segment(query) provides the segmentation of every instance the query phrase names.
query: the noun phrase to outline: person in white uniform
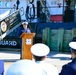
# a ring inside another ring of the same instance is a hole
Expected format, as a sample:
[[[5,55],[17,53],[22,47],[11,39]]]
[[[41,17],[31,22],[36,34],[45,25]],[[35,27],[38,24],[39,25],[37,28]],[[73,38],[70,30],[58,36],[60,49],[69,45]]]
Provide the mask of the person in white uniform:
[[[35,61],[41,69],[43,75],[58,75],[58,69],[53,65],[44,61],[47,55],[50,51],[50,48],[46,45],[42,43],[36,43],[38,44],[34,44],[31,48],[31,52],[33,56],[33,57],[35,60]]]
[[[17,61],[10,66],[7,70],[5,75],[42,75],[41,71],[37,64],[33,61],[32,60],[24,59],[26,60],[21,60]]]

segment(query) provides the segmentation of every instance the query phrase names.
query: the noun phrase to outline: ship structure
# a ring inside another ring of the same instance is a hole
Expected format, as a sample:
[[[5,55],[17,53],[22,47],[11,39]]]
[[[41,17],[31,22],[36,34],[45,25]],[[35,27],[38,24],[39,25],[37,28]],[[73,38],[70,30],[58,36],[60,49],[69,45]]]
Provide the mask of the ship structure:
[[[34,43],[42,42],[43,43],[47,44],[50,48],[51,51],[69,52],[70,52],[69,47],[68,45],[71,40],[72,42],[72,40],[76,35],[76,0],[0,0],[0,48],[4,50],[9,48],[9,49],[11,48],[15,50],[16,48],[16,50],[20,50],[21,48],[20,39],[21,39],[18,35],[18,31],[21,26],[21,25],[23,21],[27,21],[29,23],[29,27],[30,27],[32,33],[36,33],[35,37],[34,38]]]

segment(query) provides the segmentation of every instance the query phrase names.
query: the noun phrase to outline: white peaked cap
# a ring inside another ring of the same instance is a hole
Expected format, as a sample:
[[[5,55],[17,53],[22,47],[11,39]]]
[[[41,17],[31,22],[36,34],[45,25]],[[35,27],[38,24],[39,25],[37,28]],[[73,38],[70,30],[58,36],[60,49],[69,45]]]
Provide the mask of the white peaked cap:
[[[24,24],[28,25],[28,22],[22,22],[22,25],[24,25]]]
[[[50,51],[49,47],[47,45],[40,43],[36,43],[38,44],[34,44],[31,48],[31,51],[33,55],[41,57],[42,56],[46,56]]]
[[[30,60],[20,60],[18,61],[17,61],[9,67],[7,71],[6,70],[6,75],[42,75],[40,68],[38,66],[34,61]]]
[[[74,50],[76,50],[76,42],[70,42],[69,45],[69,47],[73,49]]]

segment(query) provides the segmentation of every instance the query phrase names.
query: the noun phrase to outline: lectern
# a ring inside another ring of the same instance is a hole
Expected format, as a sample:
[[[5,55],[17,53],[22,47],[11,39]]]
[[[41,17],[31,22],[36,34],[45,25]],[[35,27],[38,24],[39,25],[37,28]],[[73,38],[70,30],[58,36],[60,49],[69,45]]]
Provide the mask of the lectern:
[[[22,46],[21,59],[28,59],[32,60],[32,54],[30,50],[30,49],[33,44],[33,38],[35,35],[35,33],[22,33],[20,37],[22,38]]]

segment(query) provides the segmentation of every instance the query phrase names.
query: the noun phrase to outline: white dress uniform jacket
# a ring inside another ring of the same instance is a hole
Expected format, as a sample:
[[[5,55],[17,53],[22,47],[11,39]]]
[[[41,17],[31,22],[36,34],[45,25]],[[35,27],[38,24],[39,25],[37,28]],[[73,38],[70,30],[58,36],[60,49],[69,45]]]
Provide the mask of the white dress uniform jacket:
[[[42,75],[41,70],[37,65],[36,63],[30,60],[21,60],[17,61],[10,66],[7,71],[5,75]]]
[[[41,69],[43,75],[58,75],[58,70],[55,66],[48,63],[44,61],[38,61],[36,62]]]

